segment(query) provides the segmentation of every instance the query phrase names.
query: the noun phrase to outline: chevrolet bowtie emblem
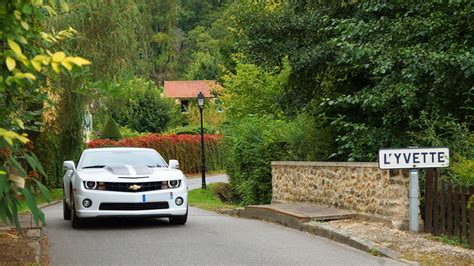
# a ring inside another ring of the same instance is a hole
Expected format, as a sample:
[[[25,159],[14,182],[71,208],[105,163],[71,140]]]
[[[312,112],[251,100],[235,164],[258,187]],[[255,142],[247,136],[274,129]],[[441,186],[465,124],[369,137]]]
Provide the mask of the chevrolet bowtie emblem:
[[[130,186],[129,188],[130,190],[134,190],[135,191],[140,189],[142,187],[139,185],[133,184],[135,185]]]

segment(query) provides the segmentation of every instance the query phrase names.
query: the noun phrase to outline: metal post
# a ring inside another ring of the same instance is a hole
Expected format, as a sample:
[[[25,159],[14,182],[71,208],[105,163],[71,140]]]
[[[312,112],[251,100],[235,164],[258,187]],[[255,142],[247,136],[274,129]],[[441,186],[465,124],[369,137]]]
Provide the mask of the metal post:
[[[418,197],[419,189],[419,181],[418,177],[419,177],[418,169],[411,169],[410,171],[409,182],[409,228],[411,232],[418,232],[419,230],[419,201]]]
[[[201,168],[202,174],[202,189],[206,189],[205,170],[206,172],[205,161],[204,140],[203,120],[203,107],[200,107],[201,129],[201,164],[202,170]]]

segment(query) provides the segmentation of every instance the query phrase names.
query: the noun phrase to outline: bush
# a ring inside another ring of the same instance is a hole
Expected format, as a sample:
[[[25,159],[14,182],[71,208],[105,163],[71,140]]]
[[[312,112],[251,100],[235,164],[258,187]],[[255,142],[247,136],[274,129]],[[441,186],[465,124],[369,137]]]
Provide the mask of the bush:
[[[199,173],[201,164],[201,142],[199,135],[173,135],[147,134],[149,135],[123,139],[119,141],[107,140],[100,139],[91,141],[86,145],[90,148],[105,147],[136,147],[151,148],[156,150],[163,156],[165,160],[176,159],[180,161],[180,169],[186,173]],[[205,135],[205,143],[206,167],[207,171],[220,171],[224,169],[224,154],[221,135]]]
[[[226,129],[226,135],[225,139],[226,147],[226,171],[229,176],[230,185],[240,199],[241,203],[246,204],[263,204],[270,203],[271,199],[272,186],[271,161],[282,160],[288,158],[287,126],[286,122],[264,118],[250,117],[241,120]]]
[[[162,91],[151,81],[148,81],[141,78],[135,78],[125,83],[123,90],[116,96],[108,101],[108,108],[112,117],[122,126],[126,126],[131,129],[138,132],[163,132],[171,121],[176,108],[173,100],[161,96]]]
[[[136,137],[145,135],[147,133],[141,133],[129,128],[130,127],[125,126],[121,126],[123,127],[120,127],[120,133],[124,139],[125,138]]]
[[[63,169],[62,164],[64,160],[60,147],[60,135],[54,133],[50,131],[42,131],[34,143],[35,153],[42,165],[47,177],[42,180],[43,184],[50,188],[61,187],[62,183]]]
[[[217,198],[223,202],[227,202],[230,203],[236,201],[236,196],[233,192],[229,184],[227,183],[219,182],[213,184],[215,185],[211,187],[213,193]]]
[[[469,159],[462,157],[460,157],[458,161],[453,163],[451,169],[454,175],[454,179],[458,181],[463,184],[470,185],[474,184],[474,158]]]
[[[219,100],[206,100],[203,111],[203,120],[205,127],[210,127],[208,126],[219,128],[225,118],[226,114],[225,112],[221,112],[222,106]],[[190,125],[194,125],[196,126],[200,125],[200,109],[194,101],[191,101],[188,107],[186,115],[187,121]]]
[[[288,124],[288,129],[289,155],[291,160],[304,161],[327,161],[336,151],[336,144],[333,137],[335,133],[333,129],[328,124],[327,120],[322,117],[313,117],[308,114],[304,113],[297,116],[292,122]]]
[[[180,135],[185,134],[196,135],[200,135],[200,126],[180,126],[170,131],[170,133]],[[210,126],[204,126],[204,133],[207,134],[216,134],[219,132],[214,127]]]
[[[116,123],[113,118],[109,118],[109,119],[104,127],[100,137],[101,139],[105,139],[118,140],[122,138],[122,136],[120,132]]]

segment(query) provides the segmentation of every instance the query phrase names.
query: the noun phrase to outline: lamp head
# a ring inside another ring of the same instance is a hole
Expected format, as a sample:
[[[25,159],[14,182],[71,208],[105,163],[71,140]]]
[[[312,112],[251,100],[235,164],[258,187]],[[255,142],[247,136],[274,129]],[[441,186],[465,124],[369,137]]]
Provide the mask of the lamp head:
[[[199,92],[198,96],[197,94],[198,105],[202,108],[204,105],[204,100],[205,98],[203,93],[201,92]]]

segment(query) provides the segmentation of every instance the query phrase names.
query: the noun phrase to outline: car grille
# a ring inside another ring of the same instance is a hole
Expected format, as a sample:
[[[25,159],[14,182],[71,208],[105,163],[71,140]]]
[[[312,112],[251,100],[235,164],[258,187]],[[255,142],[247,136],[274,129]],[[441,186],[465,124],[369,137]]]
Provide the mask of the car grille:
[[[99,210],[113,210],[134,211],[145,210],[164,209],[168,209],[169,207],[168,202],[148,202],[146,203],[101,203],[99,207]]]
[[[158,182],[138,182],[130,183],[108,182],[104,182],[105,189],[104,190],[108,191],[129,192],[143,192],[148,191],[161,190],[162,188],[162,182],[160,181]]]

